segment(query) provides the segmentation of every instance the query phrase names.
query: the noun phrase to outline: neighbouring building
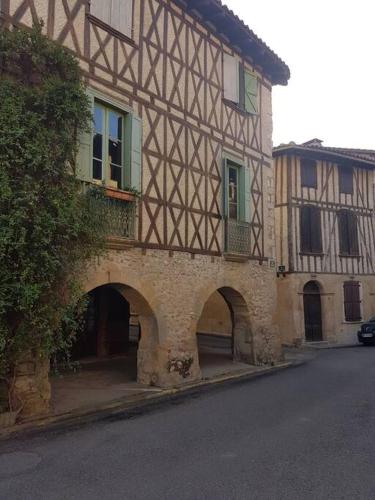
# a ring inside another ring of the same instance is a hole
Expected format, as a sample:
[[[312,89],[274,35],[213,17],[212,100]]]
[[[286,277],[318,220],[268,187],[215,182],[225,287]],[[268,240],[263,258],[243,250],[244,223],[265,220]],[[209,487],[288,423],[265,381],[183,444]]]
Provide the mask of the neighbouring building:
[[[321,140],[315,139],[300,145],[292,143],[274,148],[276,244],[278,276],[278,322],[284,343],[290,344],[325,341],[336,343],[355,343],[359,324],[375,314],[375,294],[374,183],[375,151],[343,148],[324,147]]]
[[[274,192],[272,162],[272,85],[287,85],[290,71],[282,60],[219,0],[194,1],[148,0],[1,0],[1,17],[3,25],[30,26],[34,20],[43,19],[46,34],[72,51],[78,56],[91,101],[94,118],[93,132],[82,137],[79,158],[80,177],[85,185],[102,185],[106,195],[103,210],[112,214],[107,255],[93,264],[90,273],[84,277],[84,286],[91,299],[87,324],[88,339],[77,347],[77,351],[103,357],[126,350],[131,338],[137,338],[137,379],[144,384],[168,387],[200,379],[201,370],[196,331],[232,336],[233,358],[252,364],[274,363],[281,357],[281,344],[275,320],[276,304],[274,217]],[[48,405],[49,396],[45,373],[38,369],[19,378],[19,391],[28,386],[26,411],[30,413]],[[139,201],[134,195],[134,190],[141,192]]]

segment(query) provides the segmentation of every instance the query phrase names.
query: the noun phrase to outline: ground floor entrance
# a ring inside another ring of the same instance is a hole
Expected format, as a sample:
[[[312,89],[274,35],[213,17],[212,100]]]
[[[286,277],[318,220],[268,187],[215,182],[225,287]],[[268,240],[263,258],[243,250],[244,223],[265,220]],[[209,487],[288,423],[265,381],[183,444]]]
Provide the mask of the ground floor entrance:
[[[313,281],[310,281],[305,285],[303,293],[305,328],[305,338],[307,342],[319,342],[323,340],[322,321],[322,316],[321,297],[319,284]]]

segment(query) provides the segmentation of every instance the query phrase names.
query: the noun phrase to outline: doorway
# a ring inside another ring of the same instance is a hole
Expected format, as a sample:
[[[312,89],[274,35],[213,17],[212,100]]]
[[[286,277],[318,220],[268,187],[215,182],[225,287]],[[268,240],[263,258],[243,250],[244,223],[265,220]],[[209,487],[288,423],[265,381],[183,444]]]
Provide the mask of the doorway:
[[[323,341],[321,298],[320,287],[318,283],[314,281],[310,281],[305,286],[303,292],[304,308],[305,330],[305,336],[306,342],[318,342]]]

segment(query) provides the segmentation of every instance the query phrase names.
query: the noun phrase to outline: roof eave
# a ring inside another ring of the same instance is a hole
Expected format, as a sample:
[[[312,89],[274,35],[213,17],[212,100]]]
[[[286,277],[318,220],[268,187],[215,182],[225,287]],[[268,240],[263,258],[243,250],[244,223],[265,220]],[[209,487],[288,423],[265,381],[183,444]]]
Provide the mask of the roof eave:
[[[219,38],[230,44],[235,50],[252,64],[260,67],[266,78],[274,85],[287,85],[290,78],[290,72],[289,68],[284,61],[280,58],[237,17],[229,8],[222,4],[220,0],[173,0],[193,16],[197,17],[211,31]]]
[[[361,159],[353,156],[341,154],[331,151],[318,149],[306,148],[296,145],[291,146],[287,145],[288,146],[280,146],[273,149],[273,157],[281,156],[283,154],[292,153],[309,155],[310,157],[314,157],[320,159],[321,157],[333,159],[332,158],[340,159],[342,161],[349,162],[368,167],[375,168],[375,162],[368,160]]]

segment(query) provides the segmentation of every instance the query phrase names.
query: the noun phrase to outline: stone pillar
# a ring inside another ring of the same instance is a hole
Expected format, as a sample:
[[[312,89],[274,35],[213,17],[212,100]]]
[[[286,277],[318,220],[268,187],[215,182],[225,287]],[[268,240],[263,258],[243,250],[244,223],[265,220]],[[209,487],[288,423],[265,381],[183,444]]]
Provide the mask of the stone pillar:
[[[48,359],[35,355],[26,355],[24,360],[18,364],[15,370],[15,379],[12,394],[12,399],[14,408],[22,407],[21,417],[38,416],[48,413],[51,396],[51,389],[49,379],[49,372],[50,364]]]

